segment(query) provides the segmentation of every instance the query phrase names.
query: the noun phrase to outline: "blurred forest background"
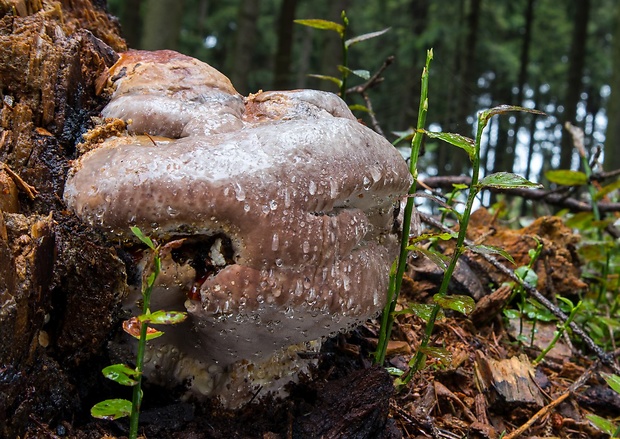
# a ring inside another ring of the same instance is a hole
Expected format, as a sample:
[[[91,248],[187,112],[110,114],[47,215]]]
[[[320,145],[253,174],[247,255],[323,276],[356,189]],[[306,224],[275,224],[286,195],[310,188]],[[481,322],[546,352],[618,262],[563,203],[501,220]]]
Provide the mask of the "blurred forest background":
[[[318,18],[341,22],[341,13],[344,9],[350,21],[347,37],[390,28],[386,34],[353,46],[349,55],[349,68],[376,72],[390,55],[395,60],[383,73],[384,81],[369,92],[376,118],[389,140],[398,138],[392,133],[406,130],[415,125],[419,98],[420,77],[427,49],[433,48],[435,57],[431,67],[428,123],[431,129],[454,132],[473,137],[476,111],[500,104],[520,105],[543,110],[549,117],[513,113],[510,117],[494,118],[487,132],[483,153],[484,172],[513,171],[535,181],[544,181],[544,171],[551,168],[578,169],[578,158],[563,124],[567,120],[584,129],[589,152],[604,146],[605,171],[620,169],[620,104],[620,3],[616,0],[520,0],[502,1],[478,0],[108,0],[110,12],[118,16],[129,47],[152,50],[163,48],[173,49],[205,61],[229,76],[239,92],[245,94],[261,90],[315,88],[337,92],[335,84],[309,77],[311,73],[339,76],[336,66],[342,63],[341,43],[337,33],[313,29],[292,23],[294,19]],[[423,165],[427,175],[459,174],[466,171],[467,160],[451,148],[437,145],[428,140]],[[362,112],[356,112],[358,118],[368,117]]]

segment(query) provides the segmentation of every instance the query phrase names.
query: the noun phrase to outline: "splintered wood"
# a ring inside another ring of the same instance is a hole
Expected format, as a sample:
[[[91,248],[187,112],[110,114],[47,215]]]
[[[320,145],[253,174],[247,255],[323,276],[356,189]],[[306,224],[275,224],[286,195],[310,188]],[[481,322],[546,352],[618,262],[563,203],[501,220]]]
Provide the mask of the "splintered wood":
[[[543,395],[534,380],[534,370],[526,355],[502,360],[495,360],[487,357],[481,352],[477,350],[474,366],[476,382],[481,392],[485,394],[491,406],[497,411],[508,411],[520,407],[539,408],[544,405]]]

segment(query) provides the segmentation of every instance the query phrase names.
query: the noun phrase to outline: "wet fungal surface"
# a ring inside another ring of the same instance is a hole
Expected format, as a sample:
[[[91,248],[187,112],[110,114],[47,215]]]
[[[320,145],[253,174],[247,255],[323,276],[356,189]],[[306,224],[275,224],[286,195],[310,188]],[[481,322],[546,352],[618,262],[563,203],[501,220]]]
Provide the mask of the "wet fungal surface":
[[[189,380],[194,391],[205,394],[226,393],[218,377],[233,364],[266,362],[276,353],[276,364],[296,355],[285,353],[290,345],[300,345],[344,331],[377,314],[384,304],[390,266],[398,250],[393,211],[412,184],[406,164],[390,143],[357,121],[343,101],[333,94],[310,90],[261,93],[244,98],[238,94],[225,76],[202,62],[170,51],[150,52],[131,51],[123,54],[110,73],[114,90],[112,100],[103,110],[103,116],[127,121],[128,135],[112,137],[74,162],[63,195],[68,206],[84,221],[124,242],[133,240],[128,226],[135,225],[159,241],[183,240],[165,259],[151,308],[185,309],[191,317],[181,326],[170,328],[152,352],[151,371],[163,379]]]

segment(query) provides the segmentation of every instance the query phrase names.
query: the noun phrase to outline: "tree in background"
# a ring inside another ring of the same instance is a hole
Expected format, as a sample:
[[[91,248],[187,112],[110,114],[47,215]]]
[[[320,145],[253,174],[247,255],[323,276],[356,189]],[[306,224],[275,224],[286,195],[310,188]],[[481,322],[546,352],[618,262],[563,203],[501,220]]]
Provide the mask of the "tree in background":
[[[607,127],[605,145],[605,166],[606,170],[611,170],[620,169],[620,3],[618,3],[615,12],[615,31],[613,45],[613,73],[610,81],[611,91],[607,111],[608,124]]]
[[[483,147],[484,173],[512,169],[540,181],[546,169],[569,166],[574,152],[570,143],[562,145],[563,121],[569,120],[584,129],[588,149],[604,141],[605,109],[612,121],[619,118],[618,78],[611,82],[611,61],[612,29],[620,27],[620,11],[615,16],[608,11],[619,9],[616,0],[557,2],[553,0],[516,0],[509,2],[413,0],[370,0],[363,3],[344,0],[232,0],[225,2],[202,0],[183,0],[183,8],[150,6],[165,1],[143,0],[141,8],[119,0],[109,0],[111,10],[120,16],[130,47],[145,48],[149,28],[176,34],[176,46],[163,42],[161,47],[176,47],[179,51],[206,61],[229,76],[241,93],[255,92],[260,89],[309,87],[335,91],[330,83],[307,77],[309,73],[334,74],[341,60],[340,45],[336,34],[293,25],[292,20],[298,18],[319,18],[339,21],[341,11],[345,8],[350,19],[350,36],[392,27],[387,34],[352,48],[349,55],[349,66],[375,71],[392,54],[396,60],[384,74],[384,81],[370,92],[376,116],[387,136],[394,140],[392,132],[406,130],[415,121],[420,73],[426,48],[434,47],[435,55],[428,120],[433,129],[472,135],[476,111],[500,104],[513,104],[539,108],[547,113],[548,117],[524,114],[491,122]],[[458,160],[436,141],[428,140],[424,166],[428,174],[466,172],[464,160]],[[618,154],[612,154],[620,137],[615,123],[608,123],[607,168],[619,168]],[[135,13],[139,8],[144,25],[139,39],[140,21]],[[612,86],[612,99],[603,93]],[[163,22],[154,16],[165,14]],[[140,0],[128,0],[139,6]]]

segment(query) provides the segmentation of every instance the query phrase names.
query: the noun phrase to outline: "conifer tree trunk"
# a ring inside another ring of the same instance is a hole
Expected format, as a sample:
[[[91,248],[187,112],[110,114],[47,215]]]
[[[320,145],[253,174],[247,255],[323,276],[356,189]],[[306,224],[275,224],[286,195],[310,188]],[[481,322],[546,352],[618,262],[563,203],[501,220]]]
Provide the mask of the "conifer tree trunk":
[[[146,0],[146,13],[144,18],[143,29],[140,48],[146,50],[168,49],[177,50],[183,12],[183,0]]]
[[[577,108],[583,88],[582,85],[582,79],[585,62],[587,35],[587,30],[590,8],[590,0],[575,0],[574,23],[574,27],[569,60],[567,84],[567,92],[564,103],[564,116],[562,121],[562,125],[567,122],[575,123]],[[562,127],[562,137],[560,163],[560,169],[570,169],[574,150],[570,134]]]
[[[278,46],[275,58],[274,83],[274,89],[288,89],[291,85],[290,77],[291,57],[293,41],[293,35],[295,14],[297,5],[297,0],[283,0],[281,5],[279,18],[278,31]]]
[[[607,112],[608,124],[606,134],[604,161],[605,169],[609,171],[617,169],[620,169],[620,3],[616,5],[615,18],[616,25],[613,43],[613,71],[611,81],[611,94],[608,105]]]
[[[232,60],[232,65],[230,79],[240,93],[245,95],[250,91],[248,81],[249,74],[252,66],[252,60],[253,48],[256,41],[257,29],[256,25],[260,8],[260,0],[243,0],[239,7],[235,45]]]

